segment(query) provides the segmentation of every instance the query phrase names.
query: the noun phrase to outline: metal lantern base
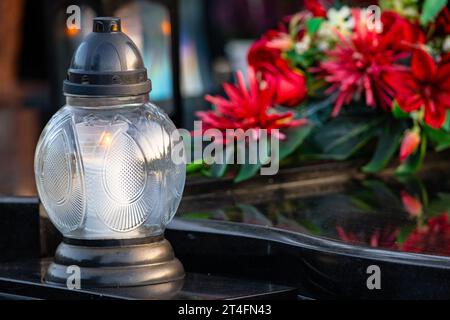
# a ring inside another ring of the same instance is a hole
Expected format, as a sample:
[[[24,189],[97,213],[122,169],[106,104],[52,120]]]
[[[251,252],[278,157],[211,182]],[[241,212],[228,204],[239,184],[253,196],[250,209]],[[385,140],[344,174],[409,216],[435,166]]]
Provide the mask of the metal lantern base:
[[[164,283],[183,279],[185,274],[182,264],[175,256],[171,244],[162,236],[140,239],[112,240],[78,240],[65,238],[56,251],[53,263],[49,266],[45,278],[46,283],[68,284],[73,282],[75,276],[79,276],[82,288],[91,287],[113,287],[136,286]],[[78,274],[76,267],[80,267]]]

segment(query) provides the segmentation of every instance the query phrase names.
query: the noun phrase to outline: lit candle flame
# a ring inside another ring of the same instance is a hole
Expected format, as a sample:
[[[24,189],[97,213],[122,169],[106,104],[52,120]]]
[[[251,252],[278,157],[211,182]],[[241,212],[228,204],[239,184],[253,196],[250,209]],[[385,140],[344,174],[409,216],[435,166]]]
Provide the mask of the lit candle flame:
[[[161,24],[161,30],[163,35],[168,36],[171,34],[171,25],[169,21],[167,20],[163,20]]]
[[[99,140],[98,145],[106,149],[107,148],[111,145],[112,138],[112,134],[111,133],[107,131],[103,131],[101,135]]]
[[[65,29],[67,36],[71,37],[75,37],[78,33],[79,29],[78,29],[74,26],[70,26],[72,27],[69,27]]]

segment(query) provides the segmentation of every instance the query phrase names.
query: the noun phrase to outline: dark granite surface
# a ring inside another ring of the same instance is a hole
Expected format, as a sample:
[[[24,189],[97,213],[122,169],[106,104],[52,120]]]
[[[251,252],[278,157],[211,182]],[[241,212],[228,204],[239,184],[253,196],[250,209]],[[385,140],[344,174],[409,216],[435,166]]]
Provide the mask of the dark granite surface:
[[[39,299],[165,299],[190,300],[231,299],[296,299],[296,289],[265,282],[219,277],[205,274],[187,273],[185,280],[145,286],[114,288],[82,288],[75,290],[70,290],[66,287],[46,284],[43,280],[47,266],[52,259],[31,260],[0,264],[0,298],[11,298],[11,296]]]

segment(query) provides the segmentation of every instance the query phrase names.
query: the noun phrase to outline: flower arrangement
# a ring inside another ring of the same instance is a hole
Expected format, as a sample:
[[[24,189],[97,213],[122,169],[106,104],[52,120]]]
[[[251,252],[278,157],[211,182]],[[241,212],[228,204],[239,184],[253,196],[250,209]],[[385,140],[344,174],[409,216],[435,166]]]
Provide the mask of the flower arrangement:
[[[224,89],[229,98],[207,96],[206,100],[214,106],[214,110],[197,113],[207,128],[216,128],[225,134],[226,128],[278,129],[277,138],[280,142],[280,161],[321,159],[344,160],[359,154],[370,154],[371,160],[361,168],[365,173],[375,173],[383,169],[397,153],[399,161],[397,174],[411,174],[419,169],[428,150],[441,151],[450,147],[450,14],[446,0],[380,0],[377,7],[364,8],[332,5],[333,1],[305,0],[305,10],[287,17],[281,21],[277,29],[268,31],[253,43],[248,53],[248,90],[242,73],[237,73],[237,85],[225,84]],[[252,176],[262,164],[242,165],[235,170],[235,181],[242,181]],[[202,166],[202,172],[208,175],[222,176],[228,170],[222,169],[218,175],[208,166]]]

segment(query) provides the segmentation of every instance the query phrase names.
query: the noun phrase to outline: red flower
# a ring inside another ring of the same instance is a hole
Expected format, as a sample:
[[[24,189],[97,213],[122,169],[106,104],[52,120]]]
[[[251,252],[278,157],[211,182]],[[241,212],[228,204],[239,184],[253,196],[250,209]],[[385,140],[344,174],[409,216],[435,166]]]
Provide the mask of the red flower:
[[[347,243],[356,244],[367,244],[372,247],[391,248],[396,248],[396,238],[398,234],[399,230],[389,226],[383,230],[378,229],[368,236],[364,232],[357,234],[350,231],[346,232],[341,226],[336,226],[337,232],[340,239]]]
[[[249,51],[248,56],[248,61],[251,66],[257,71],[265,71],[276,72],[274,64],[277,60],[281,58],[281,51],[277,48],[268,44],[273,40],[280,38],[280,32],[282,35],[282,32],[275,30],[269,30],[258,40],[253,43]]]
[[[415,152],[417,148],[420,143],[420,136],[418,132],[416,131],[407,131],[405,135],[401,144],[399,158],[401,162],[405,161],[409,156]]]
[[[404,208],[406,212],[412,216],[417,216],[421,214],[422,212],[422,205],[420,201],[406,192],[407,191],[402,191],[401,193],[401,197],[403,205]]]
[[[304,2],[305,8],[313,14],[313,16],[318,17],[326,17],[326,10],[319,0],[304,0]]]
[[[445,64],[450,63],[450,53],[446,53],[442,55],[441,58],[440,63],[441,65]]]
[[[304,100],[307,91],[305,78],[301,71],[291,67],[286,60],[281,57],[281,50],[272,44],[278,39],[283,38],[278,31],[269,31],[259,40],[254,43],[251,47],[248,54],[248,62],[255,70],[262,79],[270,83],[275,88],[275,96],[274,100],[275,104],[282,105],[288,107],[293,107],[298,105]]]
[[[218,96],[215,97],[208,95],[204,98],[215,106],[217,110],[209,111],[197,112],[197,116],[203,121],[202,127],[203,131],[213,128],[218,129],[224,134],[224,143],[229,142],[229,137],[225,137],[226,129],[242,129],[245,131],[249,129],[267,129],[269,134],[278,134],[274,129],[281,129],[295,127],[305,124],[307,120],[303,119],[295,120],[293,112],[275,113],[272,107],[276,88],[269,83],[262,83],[257,80],[254,69],[249,66],[248,71],[249,90],[246,88],[243,76],[241,72],[237,72],[237,84],[224,84],[224,89],[229,98],[228,100]],[[281,132],[277,136],[280,140],[285,137]]]
[[[450,10],[446,7],[444,7],[439,14],[436,20],[436,33],[440,35],[446,35],[450,34]]]
[[[450,256],[450,225],[448,219],[448,213],[443,214],[429,219],[426,226],[420,227],[413,231],[402,245],[402,249],[409,252],[410,252],[445,255]]]
[[[411,70],[397,71],[390,73],[387,78],[388,81],[395,90],[395,97],[401,109],[406,112],[410,112],[424,108],[425,112],[424,121],[433,128],[440,128],[443,124],[445,120],[446,110],[450,108],[450,62],[442,62],[437,66],[431,56],[424,51],[419,49],[414,51],[411,64]]]
[[[276,89],[275,92],[275,104],[290,107],[298,106],[304,99],[307,93],[305,77],[298,69],[291,69],[284,59],[280,59],[276,61],[277,73],[263,73],[262,78],[270,83],[274,84]]]
[[[349,104],[355,95],[360,96],[364,93],[365,95],[366,104],[371,107],[375,107],[378,103],[384,108],[390,105],[391,101],[392,90],[383,80],[383,75],[394,68],[394,63],[399,59],[392,50],[385,50],[385,47],[380,45],[380,36],[374,32],[368,32],[365,28],[357,27],[352,36],[348,39],[341,37],[341,41],[337,45],[335,49],[327,52],[327,59],[320,64],[320,69],[325,75],[325,80],[332,85],[327,91],[328,95],[338,90],[337,98],[333,110],[333,116],[337,116],[344,104]]]
[[[381,16],[381,20],[383,27],[383,31],[380,38],[383,46],[390,49],[404,51],[412,51],[418,44],[422,44],[426,42],[426,38],[418,23],[413,23],[409,20],[401,16],[397,13],[393,11],[384,11]]]
[[[333,117],[339,113],[343,105],[350,103],[354,97],[358,98],[364,94],[366,104],[373,108],[378,106],[384,109],[389,109],[392,101],[393,90],[385,79],[386,75],[402,67],[396,64],[401,59],[405,58],[410,50],[412,41],[423,41],[421,33],[417,31],[415,26],[394,12],[386,12],[382,14],[383,32],[379,34],[374,31],[369,31],[365,22],[360,19],[360,10],[353,9],[353,17],[356,26],[352,35],[348,39],[340,35],[340,41],[333,50],[326,52],[327,58],[320,65],[319,69],[324,75],[325,80],[332,85],[326,93],[330,94],[337,91],[338,95],[334,106]]]

